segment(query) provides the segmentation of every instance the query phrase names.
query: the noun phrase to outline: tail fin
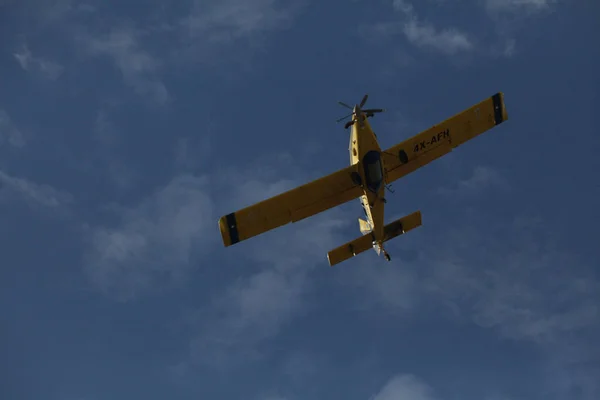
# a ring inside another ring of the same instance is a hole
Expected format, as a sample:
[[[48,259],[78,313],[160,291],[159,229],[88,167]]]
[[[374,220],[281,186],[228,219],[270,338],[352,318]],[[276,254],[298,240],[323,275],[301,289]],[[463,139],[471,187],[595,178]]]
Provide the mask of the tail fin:
[[[374,238],[373,234],[362,234],[364,235],[332,250],[328,254],[328,259],[330,266],[337,264],[369,249],[373,246]],[[384,242],[392,239],[421,225],[421,213],[418,211],[387,224],[384,228]]]
[[[360,230],[363,236],[371,232],[372,230],[371,226],[370,225],[367,221],[360,218],[358,218]]]

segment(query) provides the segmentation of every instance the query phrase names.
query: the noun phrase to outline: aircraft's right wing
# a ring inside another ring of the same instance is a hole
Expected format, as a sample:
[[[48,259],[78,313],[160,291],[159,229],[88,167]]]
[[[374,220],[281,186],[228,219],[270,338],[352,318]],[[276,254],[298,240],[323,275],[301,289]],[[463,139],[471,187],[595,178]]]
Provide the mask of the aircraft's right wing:
[[[382,154],[386,172],[386,183],[390,183],[412,172],[438,158],[448,153],[458,146],[509,119],[504,104],[503,93],[498,93],[483,101],[424,131],[409,139],[386,150]]]
[[[224,245],[228,246],[291,222],[296,222],[347,202],[362,195],[364,190],[352,180],[352,173],[357,171],[362,163],[358,163],[306,184],[227,215],[220,218],[219,225]]]

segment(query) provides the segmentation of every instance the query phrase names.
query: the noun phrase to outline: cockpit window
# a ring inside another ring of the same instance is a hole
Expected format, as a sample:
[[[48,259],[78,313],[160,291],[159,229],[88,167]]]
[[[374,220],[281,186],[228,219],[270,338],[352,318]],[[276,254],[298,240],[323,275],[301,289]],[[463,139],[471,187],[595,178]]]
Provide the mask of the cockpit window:
[[[370,151],[363,157],[363,161],[367,186],[371,191],[376,192],[378,191],[382,183],[383,179],[383,174],[379,151]]]
[[[368,164],[367,167],[368,180],[375,183],[375,182],[379,182],[382,180],[382,176],[381,167],[379,162],[374,162],[376,163]]]

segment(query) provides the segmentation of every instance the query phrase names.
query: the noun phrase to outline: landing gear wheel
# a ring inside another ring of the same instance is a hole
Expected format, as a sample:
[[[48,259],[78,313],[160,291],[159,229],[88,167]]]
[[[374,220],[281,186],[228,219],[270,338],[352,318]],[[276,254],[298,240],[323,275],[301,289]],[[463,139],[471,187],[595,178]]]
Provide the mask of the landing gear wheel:
[[[391,261],[391,258],[389,254],[387,253],[385,253],[384,256],[385,258],[388,262]]]

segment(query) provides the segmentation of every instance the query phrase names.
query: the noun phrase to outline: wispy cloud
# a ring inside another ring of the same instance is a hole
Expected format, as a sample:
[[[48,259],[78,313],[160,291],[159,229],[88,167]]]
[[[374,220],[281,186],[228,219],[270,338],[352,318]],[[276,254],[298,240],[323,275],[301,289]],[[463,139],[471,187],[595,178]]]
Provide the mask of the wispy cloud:
[[[271,235],[266,240],[262,240],[245,256],[255,263],[259,261],[260,270],[240,278],[230,285],[203,311],[203,329],[191,342],[192,360],[213,367],[225,369],[254,360],[262,356],[258,347],[266,340],[278,334],[284,325],[305,308],[304,297],[311,287],[309,276],[311,270],[317,265],[327,266],[325,253],[333,247],[335,230],[341,222],[334,218],[321,218],[320,221],[311,221],[301,226],[294,226],[294,231],[282,230],[276,235]]]
[[[301,297],[305,289],[305,274],[301,272],[288,273],[272,270],[265,270],[239,280],[230,286],[208,307],[203,312],[202,331],[191,340],[190,345],[192,361],[212,368],[225,369],[245,364],[260,357],[260,352],[256,346],[264,340],[277,334],[282,325],[286,322],[297,312],[301,305]]]
[[[95,285],[109,295],[123,301],[131,299],[152,289],[159,290],[172,283],[180,282],[192,266],[191,261],[194,252],[201,252],[212,243],[211,238],[217,236],[207,233],[207,228],[216,226],[211,218],[213,203],[207,194],[206,179],[187,175],[174,178],[170,183],[147,198],[135,207],[119,210],[119,223],[112,227],[89,227],[89,248],[85,258],[87,274]]]
[[[97,112],[93,127],[93,137],[97,145],[95,146],[97,153],[113,182],[119,189],[125,189],[130,188],[138,176],[135,171],[127,165],[127,163],[120,158],[115,150],[119,148],[122,133],[112,120],[108,109],[102,109]]]
[[[437,22],[428,20],[416,10],[423,2],[412,2],[408,0],[393,0],[392,5],[394,9],[400,16],[400,21],[391,21],[377,22],[369,26],[360,28],[372,34],[388,37],[403,35],[408,43],[418,48],[450,56],[460,54],[464,55],[475,51],[494,57],[511,57],[515,54],[517,46],[517,31],[527,26],[532,16],[551,10],[558,4],[558,0],[488,0],[472,2],[474,6],[480,7],[483,12],[490,21],[491,25],[495,31],[495,36],[487,40],[483,37],[478,39],[458,27],[450,27],[440,28]]]
[[[239,262],[257,266],[247,272],[225,288],[211,303],[199,311],[203,317],[200,331],[190,342],[192,362],[216,368],[226,369],[261,357],[260,346],[265,340],[278,334],[284,325],[305,308],[304,297],[311,287],[309,273],[317,265],[327,266],[326,252],[338,244],[336,230],[347,223],[334,211],[318,218],[279,228],[277,232],[270,232],[239,245],[245,248]],[[231,175],[228,181],[233,189],[232,196],[223,196],[227,198],[236,198],[236,204],[223,204],[228,212],[274,195],[301,184],[302,180],[257,181],[255,177],[265,175],[253,173],[243,172]],[[227,250],[240,257],[240,248],[233,247]],[[265,176],[274,176],[278,169],[274,168]],[[237,186],[242,182],[250,184]]]
[[[394,400],[398,399],[407,400],[434,400],[438,398],[434,396],[434,390],[423,381],[413,375],[407,374],[400,374],[390,379],[379,391],[372,399],[375,400]]]
[[[485,4],[489,11],[498,12],[526,12],[546,10],[552,5],[557,3],[557,0],[486,0]]]
[[[173,150],[174,156],[174,164],[177,169],[186,170],[197,168],[207,162],[212,152],[213,148],[212,142],[213,138],[213,124],[209,121],[204,121],[207,122],[203,135],[180,136],[177,140]]]
[[[530,340],[538,344],[555,343],[596,322],[598,293],[595,289],[600,283],[589,276],[586,266],[578,266],[575,255],[566,253],[556,246],[549,232],[549,226],[541,221],[529,218],[518,218],[510,222],[487,224],[491,236],[505,238],[501,242],[484,238],[468,229],[445,237],[452,237],[464,244],[450,242],[436,254],[428,256],[431,273],[426,285],[429,291],[456,303],[459,307],[467,305],[458,300],[468,294],[472,296],[471,307],[462,311],[472,317],[474,322],[484,327],[493,327],[503,335],[517,339]],[[472,254],[459,255],[466,242]],[[567,272],[564,265],[571,265]]]
[[[561,3],[557,0],[487,0],[482,4],[495,29],[498,41],[490,47],[490,53],[494,56],[510,57],[514,56],[517,50],[517,39],[520,35],[519,33],[527,29],[531,26],[532,19],[543,13],[550,12]]]
[[[236,39],[245,38],[269,31],[288,27],[299,9],[299,3],[277,0],[241,0],[207,1],[195,0],[189,16],[183,20],[183,25],[191,36],[196,37],[200,35],[212,42],[229,42]]]
[[[6,200],[9,197],[17,195],[19,199],[23,200],[33,206],[40,206],[52,208],[56,208],[67,204],[72,201],[72,196],[65,192],[58,190],[47,184],[39,184],[26,179],[12,176],[0,170],[0,199]]]
[[[599,318],[600,314],[600,284],[590,266],[581,263],[575,255],[563,250],[551,235],[553,223],[527,217],[499,221],[492,217],[480,215],[456,217],[464,228],[450,228],[437,232],[428,229],[429,241],[436,243],[435,251],[424,250],[414,259],[402,258],[402,253],[408,252],[413,244],[411,238],[395,243],[399,250],[402,268],[375,275],[360,271],[353,281],[367,289],[368,297],[359,299],[361,306],[374,306],[367,299],[376,299],[379,306],[384,305],[399,312],[414,311],[437,304],[435,308],[443,312],[434,315],[467,320],[484,329],[490,329],[502,337],[532,343],[545,353],[551,363],[563,366],[563,370],[575,371],[574,362],[579,366],[588,365],[598,354],[594,351],[597,334],[600,330]],[[593,391],[582,377],[589,376],[589,366],[569,378],[569,384]],[[395,284],[407,291],[403,292],[404,301],[382,289]],[[486,226],[486,236],[468,225]]]
[[[449,55],[453,55],[457,53],[471,50],[474,47],[472,41],[467,34],[455,28],[438,29],[431,23],[421,21],[416,13],[412,4],[405,0],[394,0],[393,5],[394,9],[400,13],[403,19],[402,26],[402,31],[407,40],[414,45],[418,47],[432,50]]]
[[[177,40],[170,57],[173,62],[186,69],[196,65],[208,66],[219,72],[224,63],[246,69],[250,66],[248,61],[257,50],[263,50],[270,36],[278,31],[290,28],[299,14],[304,8],[306,1],[280,0],[237,0],[211,1],[193,0],[187,13],[170,24],[170,31]]]
[[[58,0],[49,5],[36,0],[39,5],[32,14],[34,23],[39,27],[50,30],[62,25],[61,31],[70,35],[82,54],[96,57],[107,57],[120,72],[124,83],[142,97],[150,100],[156,104],[168,104],[173,98],[162,74],[166,67],[185,68],[199,63],[214,66],[227,62],[249,47],[261,46],[267,33],[288,28],[303,7],[305,1],[279,0],[212,0],[208,1],[192,0],[178,7],[165,6],[154,2],[145,6],[143,12],[133,20],[104,10],[100,12],[90,5],[76,5],[70,0]],[[14,56],[21,66],[28,71],[36,70],[53,79],[58,78],[63,71],[63,66],[33,54],[26,44]],[[243,41],[245,46],[222,46],[235,44]]]
[[[458,181],[456,185],[452,187],[450,186],[442,187],[437,190],[440,194],[451,196],[457,196],[462,197],[467,196],[471,196],[482,191],[487,190],[491,188],[495,188],[503,190],[507,190],[511,187],[506,180],[497,170],[484,166],[476,166],[469,177]]]
[[[54,80],[58,79],[62,73],[64,68],[58,63],[35,56],[34,57],[27,45],[25,43],[19,51],[13,54],[13,55],[19,64],[25,71],[34,72],[38,72],[49,79]]]
[[[422,23],[415,19],[412,19],[404,24],[403,31],[409,42],[419,47],[429,48],[439,52],[451,55],[464,51],[471,50],[473,46],[471,41],[466,34],[454,28],[445,29],[440,31],[436,29],[433,25],[426,23]]]
[[[133,88],[139,95],[148,97],[160,104],[165,104],[170,100],[170,96],[165,85],[159,78],[159,73],[162,63],[159,58],[152,55],[141,46],[142,31],[129,27],[117,27],[111,29],[108,34],[97,36],[87,36],[84,42],[84,48],[93,56],[108,56],[121,73],[125,83]]]
[[[19,148],[25,146],[26,142],[23,134],[22,133],[13,122],[8,114],[5,110],[0,109],[0,147],[6,142],[11,146]]]

